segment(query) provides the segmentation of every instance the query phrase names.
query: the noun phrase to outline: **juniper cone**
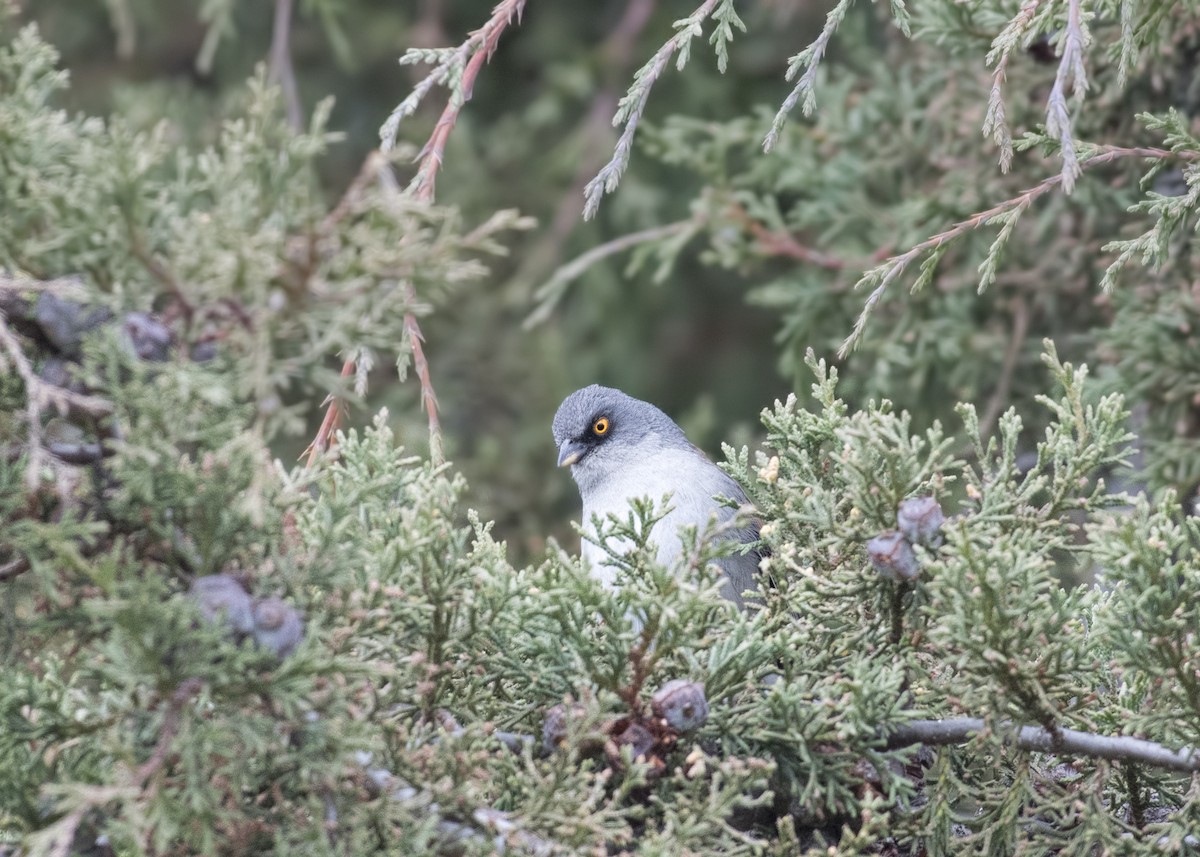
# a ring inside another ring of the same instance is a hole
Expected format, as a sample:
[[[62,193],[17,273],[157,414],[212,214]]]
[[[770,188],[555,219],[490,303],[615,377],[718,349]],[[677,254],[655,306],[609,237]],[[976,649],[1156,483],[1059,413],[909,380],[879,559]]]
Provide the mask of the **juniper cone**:
[[[670,494],[669,513],[656,523],[649,537],[661,564],[670,566],[682,549],[678,528],[692,524],[703,531],[714,517],[720,523],[727,521],[737,512],[714,498],[727,496],[741,504],[748,502],[740,486],[690,442],[679,426],[659,408],[614,389],[592,384],[571,394],[561,404],[552,423],[559,467],[569,467],[581,493],[584,533],[595,539],[593,517],[605,520],[610,513],[625,520],[633,499],[648,498],[655,502]],[[759,555],[754,552],[717,559],[724,576],[722,595],[744,608],[743,593],[754,588]],[[607,554],[598,544],[585,538],[580,552],[593,573],[605,586],[614,587],[615,569],[607,563]],[[756,523],[730,536],[743,544],[758,540]]]

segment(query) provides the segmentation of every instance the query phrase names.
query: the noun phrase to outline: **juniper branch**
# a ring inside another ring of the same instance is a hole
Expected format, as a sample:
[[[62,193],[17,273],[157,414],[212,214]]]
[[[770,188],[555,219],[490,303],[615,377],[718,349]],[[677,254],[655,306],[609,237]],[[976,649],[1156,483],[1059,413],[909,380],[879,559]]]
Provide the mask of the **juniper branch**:
[[[353,184],[323,225],[332,227],[341,219],[369,179],[378,180],[386,191],[396,191],[394,180],[383,154],[394,148],[399,122],[414,111],[433,85],[448,81],[457,62],[465,66],[430,137],[418,156],[419,166],[407,192],[423,202],[434,198],[436,176],[443,162],[445,146],[463,105],[470,99],[475,81],[483,65],[493,54],[502,34],[514,19],[520,19],[526,0],[504,0],[494,8],[491,18],[431,72],[393,112],[381,128],[381,149],[369,154]],[[424,349],[424,337],[415,313],[410,310],[404,315],[404,331],[420,386],[422,404],[427,416],[432,461],[440,463],[443,457],[438,402]],[[342,419],[345,403],[339,396],[329,398],[323,422],[308,450],[309,466],[329,444]],[[416,303],[417,297],[411,281],[405,281],[400,286],[410,306]],[[344,361],[341,373],[344,378],[354,373],[355,359]]]
[[[994,40],[992,49],[987,58],[988,63],[996,62],[982,131],[985,136],[990,136],[1000,149],[1000,166],[1003,173],[1009,170],[1013,157],[1013,146],[1003,98],[1009,60],[1013,52],[1023,39],[1034,19],[1035,14],[1042,0],[1028,0]]]
[[[514,18],[520,19],[526,0],[504,0],[494,8],[491,19],[479,30],[474,32],[459,50],[471,44],[470,59],[466,63],[459,84],[453,89],[445,107],[429,139],[419,154],[419,168],[408,190],[420,199],[433,199],[436,175],[442,164],[445,146],[463,105],[471,98],[475,81],[483,65],[494,53],[501,35]]]
[[[1063,164],[1061,174],[1064,191],[1069,194],[1073,191],[1075,182],[1080,172],[1080,165],[1076,156],[1071,117],[1066,102],[1066,88],[1070,80],[1074,96],[1081,98],[1088,85],[1083,59],[1083,51],[1086,39],[1082,23],[1081,0],[1068,0],[1068,18],[1063,37],[1061,59],[1047,103],[1046,128],[1049,133],[1058,137]]]
[[[829,270],[840,270],[846,267],[845,261],[801,244],[789,232],[773,230],[751,217],[743,207],[735,203],[729,209],[730,214],[747,231],[756,239],[759,249],[767,255],[782,256]]]
[[[687,47],[692,39],[702,33],[702,25],[712,14],[721,0],[705,0],[689,17],[676,22],[676,32],[635,75],[634,82],[620,103],[613,124],[624,123],[623,130],[615,146],[612,157],[584,188],[585,203],[584,218],[589,219],[594,216],[604,195],[614,191],[628,165],[637,128],[644,112],[651,90],[676,52],[681,52],[677,65],[680,69],[686,62]]]
[[[815,82],[820,63],[833,36],[855,0],[840,0],[828,14],[821,33],[804,51],[791,58],[786,78],[790,80],[804,67],[803,73],[779,109],[763,142],[764,152],[770,152],[777,143],[788,116],[802,98],[802,110],[805,116],[811,115],[816,106],[815,95]]]
[[[851,332],[839,349],[839,357],[844,358],[862,337],[870,314],[891,284],[901,276],[911,263],[927,252],[937,253],[944,252],[947,245],[963,235],[1003,215],[1023,209],[1065,181],[1065,173],[1060,172],[1018,195],[974,215],[914,246],[906,252],[893,256],[868,272],[855,284],[855,289],[874,282],[875,287],[867,298]],[[1169,158],[1183,158],[1183,154],[1158,148],[1104,146],[1093,149],[1094,153],[1078,163],[1081,170],[1128,157],[1164,159]]]
[[[503,0],[494,9],[491,17],[480,29],[473,31],[461,45],[446,54],[435,67],[391,113],[380,130],[381,147],[384,152],[390,151],[395,145],[398,128],[401,121],[414,113],[427,94],[436,86],[451,81],[457,69],[464,69],[460,86],[461,100],[456,106],[453,94],[445,110],[453,110],[452,126],[463,103],[470,98],[470,91],[480,66],[490,57],[502,32],[514,18],[520,19],[526,0]],[[401,62],[420,61],[428,52],[411,52]],[[444,110],[439,126],[448,117]],[[440,165],[441,150],[436,153]],[[441,144],[444,148],[444,135]]]

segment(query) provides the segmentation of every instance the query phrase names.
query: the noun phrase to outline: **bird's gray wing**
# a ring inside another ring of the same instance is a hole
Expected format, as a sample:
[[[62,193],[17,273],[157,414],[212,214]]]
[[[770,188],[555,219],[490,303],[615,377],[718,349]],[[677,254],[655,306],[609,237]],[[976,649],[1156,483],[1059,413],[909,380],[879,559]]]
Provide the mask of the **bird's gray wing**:
[[[724,588],[726,596],[737,603],[740,608],[744,608],[746,599],[743,593],[758,589],[757,576],[761,559],[767,554],[765,546],[759,545],[754,549],[745,553],[736,553],[722,558],[716,561],[726,576],[728,582]],[[746,505],[749,501],[740,484],[722,470],[723,494],[741,505]],[[755,517],[743,528],[736,531],[733,536],[734,540],[743,545],[759,542],[761,522]],[[727,509],[721,520],[727,520],[735,514],[736,510]]]

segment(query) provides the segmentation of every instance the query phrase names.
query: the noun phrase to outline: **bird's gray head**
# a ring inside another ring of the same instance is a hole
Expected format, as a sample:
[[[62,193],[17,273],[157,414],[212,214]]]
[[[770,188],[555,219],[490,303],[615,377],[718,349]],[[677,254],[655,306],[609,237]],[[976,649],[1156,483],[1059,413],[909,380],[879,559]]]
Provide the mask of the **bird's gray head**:
[[[558,466],[571,466],[572,475],[586,498],[590,490],[629,467],[640,467],[659,449],[691,447],[682,430],[660,409],[613,388],[592,385],[574,392],[562,402],[553,420],[553,433],[558,452]]]

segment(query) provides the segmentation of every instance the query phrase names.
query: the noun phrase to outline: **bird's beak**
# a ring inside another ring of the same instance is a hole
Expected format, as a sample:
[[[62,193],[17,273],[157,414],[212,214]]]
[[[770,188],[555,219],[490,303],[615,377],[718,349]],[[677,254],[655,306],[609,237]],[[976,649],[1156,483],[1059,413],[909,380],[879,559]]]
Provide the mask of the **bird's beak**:
[[[566,467],[577,463],[586,451],[586,447],[575,441],[565,440],[560,448],[557,464],[558,467]]]

